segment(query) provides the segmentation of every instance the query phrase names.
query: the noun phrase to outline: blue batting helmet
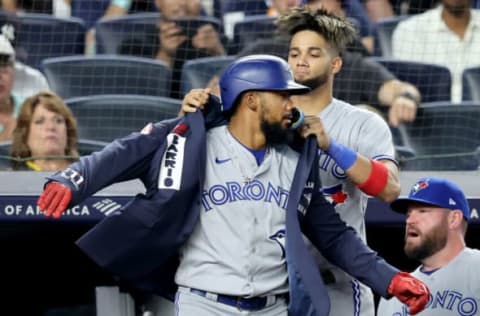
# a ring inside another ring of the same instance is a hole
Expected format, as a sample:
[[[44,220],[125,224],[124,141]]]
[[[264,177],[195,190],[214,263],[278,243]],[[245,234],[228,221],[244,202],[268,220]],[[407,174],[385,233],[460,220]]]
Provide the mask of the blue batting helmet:
[[[220,79],[220,86],[222,105],[222,110],[225,111],[232,109],[237,99],[241,93],[252,90],[263,91],[287,91],[291,94],[300,94],[310,91],[308,87],[295,83],[291,69],[286,61],[278,57],[270,55],[250,55],[238,59],[228,66],[224,71]]]

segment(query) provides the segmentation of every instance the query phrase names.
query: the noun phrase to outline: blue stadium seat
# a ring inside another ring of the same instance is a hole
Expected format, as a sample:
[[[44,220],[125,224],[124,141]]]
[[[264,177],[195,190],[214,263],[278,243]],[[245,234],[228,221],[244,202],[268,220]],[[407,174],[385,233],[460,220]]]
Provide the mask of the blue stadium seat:
[[[463,71],[462,78],[462,100],[465,101],[471,100],[476,101],[480,101],[480,65],[475,67],[471,67],[467,68]]]
[[[236,53],[243,49],[246,45],[255,41],[262,38],[272,38],[274,35],[276,30],[276,26],[274,23],[276,17],[272,17],[265,15],[255,15],[251,16],[247,16],[243,21],[235,23],[234,28],[234,36],[231,51]]]
[[[16,37],[15,44],[17,49],[25,52],[24,61],[32,67],[39,68],[43,59],[50,57],[84,54],[84,41],[86,29],[83,21],[77,18],[58,18],[47,14],[19,13],[15,17]],[[0,11],[0,26],[12,21],[11,15],[3,11]]]
[[[480,102],[465,102],[461,104],[456,104],[449,102],[431,102],[433,103],[424,104],[419,108],[416,120],[412,123],[404,124],[407,136],[405,147],[413,149],[415,156],[400,163],[402,170],[476,170],[479,166],[480,128]]]
[[[150,13],[145,13],[131,14],[116,18],[106,19],[100,20],[96,22],[95,27],[96,45],[97,53],[104,54],[116,54],[119,52],[119,48],[123,42],[135,39],[144,34],[154,34],[160,17],[159,13],[154,12]]]
[[[168,66],[164,62],[146,58],[126,56],[100,55],[90,57],[78,56],[51,58],[43,61],[42,68],[51,89],[64,98],[68,98],[93,95],[112,94],[132,94],[158,96],[169,96],[169,90],[171,73]]]
[[[400,15],[383,19],[382,19],[373,24],[373,31],[375,43],[374,51],[376,56],[392,57],[392,36],[395,28],[399,22],[409,17],[409,15]]]
[[[154,12],[140,13],[131,14],[116,18],[99,20],[95,25],[96,37],[97,53],[102,54],[118,54],[123,43],[145,38],[157,33],[157,25],[160,18],[160,13]],[[200,25],[210,23],[221,33],[221,21],[215,18],[206,16],[201,16],[197,17],[176,19],[180,25],[186,29],[188,35]]]
[[[90,139],[109,142],[117,138],[125,136],[133,132],[139,131],[148,123],[176,117],[181,105],[181,100],[174,99],[163,97],[159,97],[136,95],[106,95],[74,98],[65,100],[65,101],[72,111],[77,120],[79,133],[79,137]]]
[[[416,86],[422,95],[422,102],[426,102],[449,101],[451,98],[451,74],[448,68],[435,64],[431,64],[419,62],[400,60],[382,57],[368,57],[371,59],[382,64],[399,79],[410,83]]]
[[[215,75],[220,75],[224,68],[232,62],[237,57],[233,56],[220,56],[216,57],[209,57],[190,60],[184,63],[182,70],[181,81],[181,93],[184,95],[193,88],[205,88],[210,79]]]

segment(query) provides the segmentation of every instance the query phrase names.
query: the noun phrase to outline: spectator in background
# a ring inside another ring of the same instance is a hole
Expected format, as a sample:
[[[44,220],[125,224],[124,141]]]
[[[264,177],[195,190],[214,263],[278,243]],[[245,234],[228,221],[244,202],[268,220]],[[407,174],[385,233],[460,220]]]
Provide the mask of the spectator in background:
[[[409,258],[420,261],[421,265],[411,274],[425,282],[430,289],[431,299],[424,310],[418,315],[478,315],[478,309],[480,305],[480,281],[477,270],[480,264],[480,251],[466,247],[465,237],[470,217],[470,207],[464,194],[458,186],[449,180],[431,177],[420,179],[413,185],[408,197],[394,201],[390,206],[393,210],[406,215],[405,243],[404,252]],[[377,314],[378,316],[407,315],[407,307],[394,298],[387,300],[381,299]]]
[[[418,15],[413,16],[399,23],[394,31],[392,39],[392,49],[393,57],[398,59],[438,64],[447,67],[452,75],[451,101],[457,103],[462,101],[462,72],[467,67],[480,65],[480,12],[471,8],[471,0],[441,0],[441,5]]]
[[[15,79],[13,87],[13,94],[22,100],[42,90],[48,90],[49,88],[46,78],[40,71],[23,63],[16,57],[14,64]],[[16,49],[16,29],[13,21],[7,21],[1,28],[1,33],[5,38],[9,40],[13,48]],[[17,52],[14,53],[17,56]]]
[[[76,121],[71,111],[61,98],[53,92],[44,91],[26,99],[22,106],[17,120],[17,124],[13,134],[13,139],[9,155],[15,159],[12,166],[14,170],[55,171],[61,170],[70,164],[79,157],[77,149],[77,139],[78,137]]]
[[[156,0],[156,5],[158,9],[162,14],[158,24],[158,33],[154,34],[149,34],[142,38],[135,38],[122,43],[119,53],[130,55],[153,58],[164,62],[172,69],[172,76],[171,97],[177,98],[181,98],[179,90],[180,86],[181,70],[184,62],[191,59],[203,57],[225,55],[225,50],[221,35],[211,24],[205,24],[200,26],[191,38],[187,36],[186,30],[184,30],[176,23],[171,20],[176,18],[197,17],[201,15],[202,9],[199,0]]]
[[[4,35],[0,35],[0,141],[10,140],[12,138],[12,134],[16,124],[16,118],[21,105],[21,101],[12,91],[15,78],[15,52],[10,42]]]

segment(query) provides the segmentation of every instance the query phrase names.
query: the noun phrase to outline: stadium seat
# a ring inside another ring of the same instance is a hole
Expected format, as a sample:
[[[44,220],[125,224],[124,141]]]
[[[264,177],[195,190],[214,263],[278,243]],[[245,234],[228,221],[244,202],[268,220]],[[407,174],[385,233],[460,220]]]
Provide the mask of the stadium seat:
[[[402,162],[401,165],[402,170],[474,170],[478,168],[479,164],[480,128],[480,102],[465,102],[460,105],[448,102],[432,102],[434,103],[424,104],[419,108],[416,120],[413,123],[405,124],[405,128],[407,136],[405,147],[413,149],[415,156]]]
[[[169,91],[171,73],[168,66],[164,62],[146,58],[127,56],[97,55],[89,57],[81,56],[77,56],[53,58],[47,59],[42,62],[42,68],[51,89],[64,98],[68,98],[84,96],[110,94],[132,94],[158,96],[169,96]]]
[[[422,102],[426,102],[449,101],[451,98],[451,74],[448,68],[438,65],[419,62],[400,60],[382,57],[368,57],[371,59],[383,65],[399,79],[410,83],[416,86],[419,90],[422,96]]]
[[[473,67],[467,68],[463,71],[462,78],[462,90],[463,88],[462,99],[463,101],[467,101],[471,100],[479,102],[480,100],[480,66],[476,66],[478,67]]]
[[[373,30],[375,42],[375,55],[379,56],[388,57],[392,57],[392,36],[395,28],[399,22],[409,17],[409,15],[400,15],[379,20],[373,26]]]
[[[76,118],[80,137],[90,139],[109,142],[117,138],[125,136],[132,132],[139,131],[149,122],[155,122],[166,119],[176,117],[180,108],[181,100],[174,99],[163,97],[159,97],[136,95],[118,95],[106,95],[74,98],[65,100]]]
[[[157,25],[160,17],[160,13],[154,12],[140,13],[130,14],[115,18],[99,20],[95,25],[96,43],[97,53],[102,54],[119,54],[122,43],[133,42],[134,40],[143,39],[157,32]],[[219,31],[221,31],[221,21],[215,18],[204,16],[198,16],[200,17],[175,19],[185,29],[187,34],[192,33],[192,30],[196,30],[198,26],[207,23],[211,24]]]
[[[254,15],[245,17],[243,21],[235,23],[233,32],[234,36],[232,46],[231,48],[232,52],[236,53],[243,49],[246,45],[255,41],[262,38],[271,38],[275,35],[276,26],[274,23],[276,17],[272,17],[265,15]]]
[[[53,57],[84,54],[84,41],[86,29],[83,21],[77,18],[58,18],[47,14],[19,13],[15,18],[16,49],[24,52],[24,62],[35,68],[39,68],[42,60],[49,57]],[[0,26],[12,21],[11,15],[3,11],[0,11]]]
[[[224,68],[232,62],[237,57],[233,56],[220,56],[216,57],[208,57],[195,59],[185,62],[182,69],[181,82],[181,93],[184,95],[193,88],[205,88],[210,79],[215,75],[220,75]]]

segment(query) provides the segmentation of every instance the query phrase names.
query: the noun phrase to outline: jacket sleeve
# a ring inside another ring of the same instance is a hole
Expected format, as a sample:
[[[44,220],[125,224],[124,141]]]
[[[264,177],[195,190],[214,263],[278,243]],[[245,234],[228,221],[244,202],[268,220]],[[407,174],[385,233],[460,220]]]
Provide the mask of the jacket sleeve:
[[[70,205],[75,205],[81,202],[88,197],[100,190],[110,185],[115,183],[139,178],[144,184],[147,171],[150,166],[152,158],[158,148],[165,140],[166,135],[178,120],[177,119],[163,121],[155,124],[149,133],[135,132],[123,138],[114,141],[101,150],[90,155],[85,156],[65,169],[47,177],[47,182],[54,181],[60,182],[71,188],[73,192],[72,199]]]
[[[394,275],[399,272],[397,269],[389,264],[375,252],[368,247],[352,228],[347,226],[336,212],[332,204],[327,201],[321,192],[317,192],[313,196],[309,207],[301,223],[303,232],[307,237],[328,260],[373,289],[375,292],[384,297],[388,297],[387,291],[389,283]]]

